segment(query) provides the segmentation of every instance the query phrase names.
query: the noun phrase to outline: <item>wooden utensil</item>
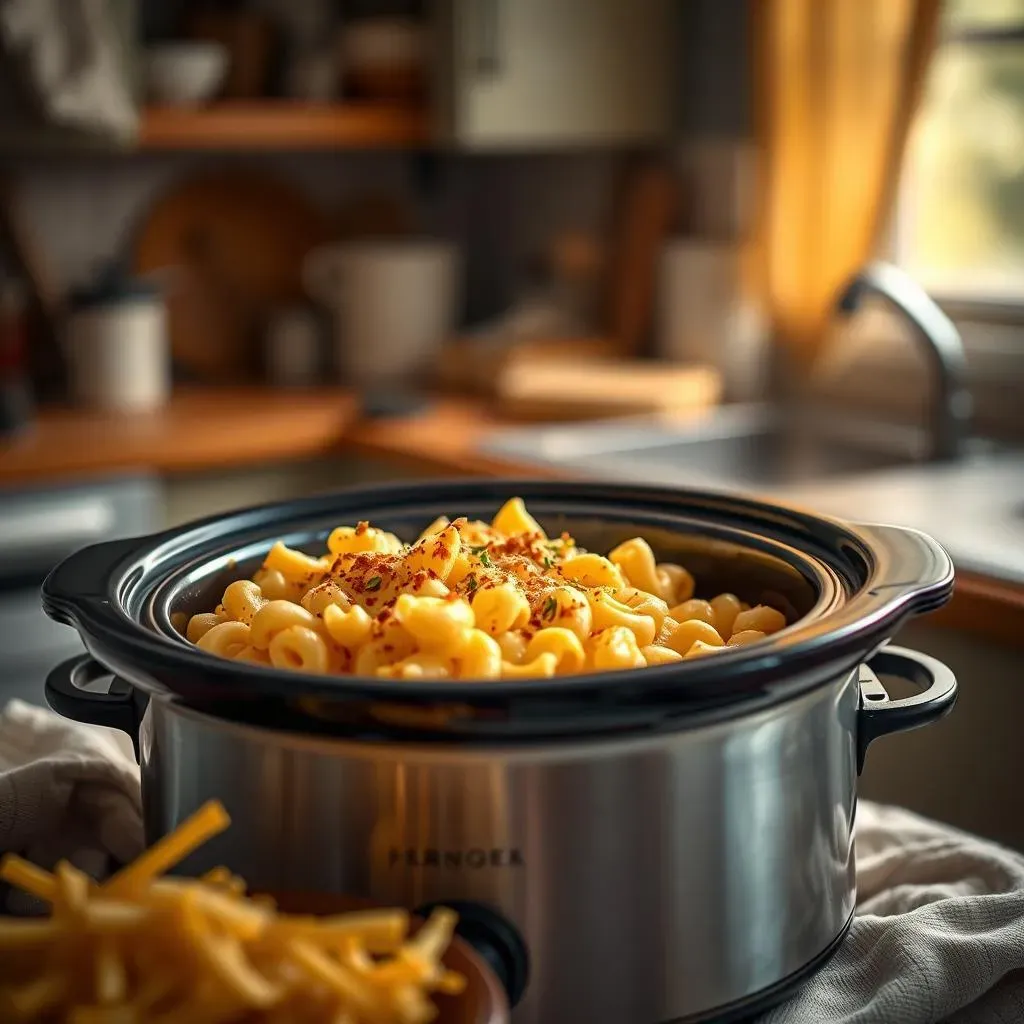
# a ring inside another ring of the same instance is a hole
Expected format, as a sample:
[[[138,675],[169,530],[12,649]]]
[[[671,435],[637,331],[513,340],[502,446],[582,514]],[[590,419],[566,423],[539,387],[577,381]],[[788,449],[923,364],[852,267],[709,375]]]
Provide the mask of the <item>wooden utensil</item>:
[[[658,261],[663,243],[673,229],[679,206],[679,190],[677,180],[670,167],[665,162],[645,160],[628,168],[623,181],[610,248],[606,286],[607,304],[605,325],[608,335],[618,342],[620,354],[625,357],[636,356],[644,350],[652,324]]]
[[[168,277],[168,320],[172,354],[177,365],[199,380],[214,382],[240,381],[252,376],[258,366],[255,332],[273,308],[302,300],[301,265],[307,253],[329,237],[327,219],[296,187],[273,176],[247,169],[225,169],[197,175],[178,184],[156,202],[140,228],[135,247],[135,270],[141,273],[160,272]]]
[[[189,26],[191,37],[197,40],[216,42],[227,48],[230,64],[222,92],[224,98],[235,99],[257,98],[266,94],[269,74],[275,41],[274,25],[269,18],[257,11],[208,9],[198,11],[191,16]]]
[[[0,177],[0,257],[7,255],[15,274],[27,283],[31,341],[29,345],[28,361],[38,395],[48,397],[63,390],[65,370],[59,344],[59,331],[64,305],[64,297],[53,268],[24,214],[24,207],[13,178]]]

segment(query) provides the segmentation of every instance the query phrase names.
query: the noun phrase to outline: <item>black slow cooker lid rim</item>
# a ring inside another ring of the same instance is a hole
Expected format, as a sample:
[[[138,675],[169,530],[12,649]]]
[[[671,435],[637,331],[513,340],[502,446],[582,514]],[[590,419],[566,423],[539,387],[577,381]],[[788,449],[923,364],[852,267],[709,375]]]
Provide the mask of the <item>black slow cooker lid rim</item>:
[[[244,554],[254,548],[265,551],[269,538],[251,533],[230,541],[210,539],[199,549],[189,547],[190,561],[175,564],[156,574],[146,574],[141,564],[125,565],[121,571],[122,587],[112,587],[111,604],[120,611],[126,629],[142,628],[154,632],[179,646],[186,643],[171,620],[171,607],[180,587],[196,573]],[[816,592],[817,600],[797,622],[789,626],[782,634],[785,639],[826,615],[850,597],[852,584],[848,574],[841,574],[826,560],[803,551],[788,543],[746,529],[718,524],[704,525],[709,541],[722,541],[776,560],[798,574]],[[675,531],[682,535],[695,534],[702,524],[695,518],[649,514],[643,518],[645,524]],[[294,527],[285,540],[291,541],[311,533]],[[374,679],[366,679],[366,683],[380,683]],[[316,535],[326,531],[318,528]]]
[[[805,663],[825,663],[884,641],[903,617],[946,600],[952,583],[896,596],[866,618],[856,618],[857,595],[852,595],[840,618],[853,621],[833,622],[834,616],[797,624],[754,647],[722,652],[712,659],[624,672],[592,674],[548,680],[487,681],[458,683],[415,683],[353,677],[321,677],[229,662],[153,632],[124,612],[125,597],[143,582],[160,557],[204,546],[222,546],[225,536],[241,526],[284,529],[282,524],[361,507],[392,508],[405,517],[429,502],[478,504],[503,502],[513,493],[544,502],[568,502],[576,514],[579,502],[617,510],[624,520],[648,512],[668,514],[678,524],[685,515],[701,512],[737,522],[742,533],[757,537],[757,527],[782,533],[783,543],[813,535],[831,537],[836,557],[851,550],[869,572],[861,591],[868,589],[875,567],[870,540],[853,525],[743,497],[724,494],[586,482],[464,480],[429,484],[400,484],[358,489],[292,502],[274,503],[206,519],[129,544],[110,572],[102,599],[93,587],[89,600],[63,601],[52,593],[43,598],[49,612],[100,643],[123,665],[135,663],[132,680],[148,690],[158,669],[162,688],[179,672],[208,680],[224,693],[244,685],[250,694],[297,695],[299,690],[323,698],[391,699],[429,703],[457,700],[490,703],[537,694],[556,696],[615,688],[653,693],[668,688],[677,700],[682,689],[695,692],[715,685],[724,699],[742,699],[744,687],[756,677],[763,684]],[[823,562],[798,548],[803,564]],[[736,686],[722,686],[725,667]],[[823,563],[835,572],[834,559]]]
[[[657,690],[660,683],[671,688],[675,695],[707,682],[721,689],[722,666],[742,661],[749,666],[743,676],[766,674],[784,651],[791,659],[793,636],[806,632],[811,623],[818,622],[844,598],[844,582],[828,564],[789,545],[767,539],[751,531],[722,526],[719,531],[751,548],[782,558],[820,591],[818,604],[802,620],[754,648],[734,648],[716,655],[716,670],[701,672],[697,661],[645,669],[638,686],[626,687],[633,673],[619,672],[589,673],[551,679],[528,679],[511,682],[484,680],[453,683],[383,680],[375,677],[310,675],[258,665],[242,664],[219,659],[190,645],[168,623],[141,623],[123,610],[123,593],[117,603],[125,627],[149,640],[154,634],[174,649],[234,684],[251,687],[259,680],[259,691],[268,695],[293,695],[299,688],[310,696],[343,698],[350,697],[421,701],[425,703],[454,700],[484,704],[538,696],[557,697],[615,689]],[[236,545],[212,542],[193,554],[193,564],[224,558],[234,552]],[[163,588],[171,586],[187,567],[172,568],[145,591],[143,599],[151,607]],[[677,516],[671,523],[683,533],[687,521]],[[156,648],[149,646],[148,655],[156,656]]]
[[[370,733],[382,742],[428,741],[487,743],[573,740],[705,726],[788,704],[821,687],[831,685],[869,657],[890,638],[885,631],[865,649],[865,637],[839,648],[831,647],[828,662],[787,659],[771,676],[751,677],[742,691],[734,686],[680,690],[671,680],[661,695],[644,685],[626,689],[580,690],[573,700],[539,687],[526,694],[521,687],[509,687],[509,694],[482,702],[464,700],[464,690],[457,691],[462,700],[444,701],[434,693],[424,698],[403,691],[396,705],[427,708],[456,704],[476,710],[443,724],[405,726],[377,718],[369,725],[353,725],[340,718],[335,724],[329,708],[351,706],[357,713],[384,705],[380,692],[331,694],[331,700],[318,707],[304,704],[302,693],[286,699],[277,689],[265,695],[251,692],[241,701],[229,690],[204,689],[197,693],[160,685],[159,680],[138,677],[115,653],[90,644],[90,653],[114,674],[132,683],[149,697],[231,722],[313,735],[366,739]],[[619,674],[642,684],[659,669],[641,669]],[[498,721],[487,713],[500,710]]]
[[[320,676],[221,659],[183,641],[175,641],[148,630],[120,612],[124,626],[115,632],[98,623],[91,628],[73,615],[73,624],[79,625],[93,643],[89,645],[101,662],[133,684],[150,693],[216,690],[221,698],[257,699],[261,696],[334,700],[370,700],[429,705],[453,703],[491,707],[529,699],[594,698],[617,694],[624,699],[660,699],[678,703],[690,696],[702,702],[716,693],[724,704],[742,700],[798,673],[815,669],[830,670],[836,663],[865,656],[917,609],[905,608],[885,615],[880,611],[865,619],[830,628],[828,616],[801,629],[802,638],[779,634],[751,647],[725,650],[710,658],[639,669],[539,679],[444,682],[402,681],[353,676]]]
[[[513,480],[446,480],[422,484],[398,483],[346,489],[340,492],[281,502],[270,502],[196,520],[164,531],[128,540],[139,544],[139,558],[125,557],[118,565],[123,570],[188,551],[222,544],[226,532],[285,530],[285,524],[348,511],[345,506],[354,506],[349,515],[358,517],[368,504],[378,512],[390,511],[404,516],[413,515],[412,498],[419,507],[445,503],[451,513],[451,503],[479,504],[488,501],[497,505],[516,494],[528,501],[547,503],[557,501],[586,502],[616,510],[616,518],[627,519],[638,513],[672,516],[675,520],[714,515],[718,524],[757,536],[753,523],[772,530],[777,538],[806,554],[801,544],[811,543],[819,553],[814,556],[832,565],[837,549],[871,564],[871,543],[855,525],[824,514],[813,514],[726,492],[687,490],[585,481]]]

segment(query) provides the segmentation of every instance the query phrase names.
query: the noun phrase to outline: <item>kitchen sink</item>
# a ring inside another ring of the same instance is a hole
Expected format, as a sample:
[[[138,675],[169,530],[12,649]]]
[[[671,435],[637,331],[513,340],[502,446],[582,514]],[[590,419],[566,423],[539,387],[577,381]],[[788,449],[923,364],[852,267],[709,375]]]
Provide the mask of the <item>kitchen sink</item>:
[[[882,299],[903,318],[928,363],[933,391],[924,429],[907,429],[854,416],[807,394],[799,403],[725,406],[698,421],[673,425],[649,419],[515,429],[494,434],[483,443],[484,452],[520,463],[548,465],[589,476],[609,476],[638,481],[776,492],[796,491],[808,484],[890,477],[917,467],[943,472],[962,469],[995,452],[986,441],[972,438],[973,399],[966,383],[966,355],[957,327],[925,291],[899,268],[885,263],[872,263],[856,272],[839,292],[833,312],[844,318],[855,315],[867,297]]]
[[[920,431],[844,417],[824,409],[789,412],[774,406],[728,406],[692,422],[671,424],[647,418],[505,429],[487,439],[483,446],[486,453],[525,464],[541,464],[592,475],[610,476],[641,481],[775,489],[809,482],[861,476],[921,463],[927,440]]]

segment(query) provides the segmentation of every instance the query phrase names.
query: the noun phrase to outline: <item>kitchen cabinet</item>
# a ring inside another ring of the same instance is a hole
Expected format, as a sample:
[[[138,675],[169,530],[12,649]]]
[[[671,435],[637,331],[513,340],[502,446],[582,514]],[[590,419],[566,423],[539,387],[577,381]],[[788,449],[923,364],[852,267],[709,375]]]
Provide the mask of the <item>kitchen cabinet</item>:
[[[593,146],[667,141],[671,135],[673,56],[677,41],[677,11],[674,0],[444,0],[436,5],[436,121],[441,140],[466,150],[523,149],[542,145]]]
[[[938,614],[909,622],[894,639],[894,643],[937,657],[955,673],[959,684],[957,704],[944,720],[900,736],[899,744],[884,738],[871,745],[858,790],[862,798],[900,806],[1024,852],[1024,790],[1019,783],[1024,771],[1024,757],[1019,738],[1021,695],[1021,652],[1019,642],[1003,643],[980,637],[938,621]],[[904,683],[887,679],[887,685],[893,698],[907,697],[914,691]]]

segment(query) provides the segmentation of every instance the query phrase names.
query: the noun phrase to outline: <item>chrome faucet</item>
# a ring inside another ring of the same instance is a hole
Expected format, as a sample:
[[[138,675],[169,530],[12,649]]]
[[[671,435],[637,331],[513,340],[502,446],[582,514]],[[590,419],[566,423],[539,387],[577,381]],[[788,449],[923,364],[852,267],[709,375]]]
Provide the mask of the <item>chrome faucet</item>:
[[[932,372],[934,392],[931,402],[929,458],[933,461],[955,460],[959,457],[970,434],[973,406],[972,398],[966,384],[966,356],[961,336],[953,323],[917,282],[899,268],[883,262],[875,262],[864,267],[847,284],[836,301],[836,312],[847,317],[856,312],[867,294],[876,294],[886,300],[902,314],[914,329],[912,333],[924,348]]]

